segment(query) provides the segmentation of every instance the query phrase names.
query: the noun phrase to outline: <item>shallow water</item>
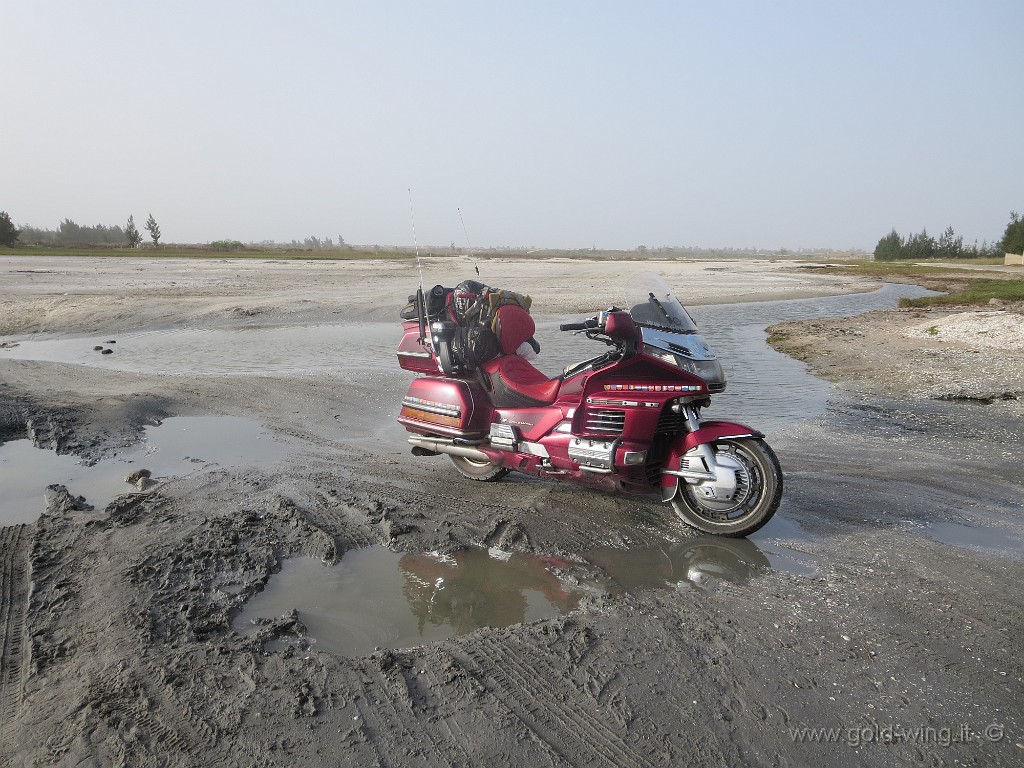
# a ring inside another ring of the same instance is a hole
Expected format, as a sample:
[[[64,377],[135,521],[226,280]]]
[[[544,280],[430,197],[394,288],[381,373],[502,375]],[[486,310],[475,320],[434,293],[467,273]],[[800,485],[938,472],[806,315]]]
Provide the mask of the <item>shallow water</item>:
[[[935,540],[952,546],[1019,558],[1024,556],[1024,541],[1002,529],[973,526],[949,522],[933,522],[923,528],[921,532]]]
[[[823,298],[700,306],[689,310],[702,334],[719,356],[727,377],[727,391],[713,397],[711,407],[704,412],[705,418],[734,420],[751,425],[769,436],[799,420],[813,418],[824,413],[830,389],[829,383],[807,373],[806,364],[775,351],[765,343],[767,326],[783,321],[848,316],[897,305],[900,298],[928,295],[934,293],[916,286],[888,284],[878,291]],[[567,365],[601,353],[605,346],[574,334],[557,331],[558,324],[575,318],[561,318],[539,323],[537,336],[542,345],[542,353],[534,363],[549,375],[557,375]]]
[[[0,445],[0,526],[34,522],[43,509],[46,485],[63,483],[73,496],[82,496],[96,508],[103,508],[118,495],[137,491],[123,480],[131,472],[144,468],[151,471],[153,480],[159,481],[214,469],[267,468],[295,452],[297,446],[277,438],[257,422],[244,418],[220,416],[166,418],[160,425],[146,426],[140,443],[119,454],[90,466],[82,465],[77,457],[35,447],[29,440],[15,440]]]
[[[610,594],[614,596],[651,589],[713,589],[722,582],[742,583],[775,569],[800,574],[816,573],[812,557],[772,544],[763,549],[752,541],[703,536],[659,548],[633,550],[597,549],[583,554],[582,562],[495,549],[469,548],[445,556],[435,553],[397,553],[380,546],[347,552],[338,564],[330,567],[311,557],[287,559],[262,592],[252,598],[232,624],[237,632],[250,636],[259,630],[252,620],[277,618],[295,609],[316,648],[343,656],[362,656],[380,648],[409,647],[468,633],[483,627],[499,628],[561,615],[575,608],[586,594]],[[583,582],[565,577],[581,568],[588,573]],[[270,650],[287,648],[287,639],[268,642]]]
[[[483,626],[502,627],[568,612],[576,606],[583,594],[560,581],[551,569],[552,561],[534,555],[482,549],[462,550],[451,555],[397,553],[380,546],[346,552],[339,564],[329,567],[314,558],[293,558],[283,561],[282,570],[271,578],[263,592],[251,599],[234,622],[235,630],[250,635],[257,629],[251,623],[254,617],[277,617],[295,608],[317,648],[341,655],[360,657],[379,647],[407,647],[470,632]]]
[[[20,359],[83,365],[110,370],[173,375],[288,375],[342,371],[398,371],[395,351],[402,332],[397,320],[393,323],[358,323],[234,328],[230,329],[176,328],[110,336],[0,337],[0,359]],[[803,365],[773,351],[764,344],[763,327],[784,320],[848,315],[895,305],[901,297],[925,295],[929,292],[915,286],[887,285],[877,292],[820,298],[696,307],[691,313],[718,353],[729,377],[729,390],[720,397],[726,400],[768,397],[761,391],[793,386],[804,370]],[[557,375],[567,364],[601,353],[603,345],[556,329],[559,323],[581,318],[537,315],[538,333],[544,350],[534,364],[550,375]]]
[[[92,366],[108,370],[171,375],[223,375],[300,374],[396,367],[394,351],[402,334],[397,323],[363,323],[357,324],[277,326],[224,329],[177,328],[111,336],[82,336],[41,339],[5,337],[0,340],[9,346],[0,350],[0,359],[22,359]],[[112,351],[104,355],[96,346]]]

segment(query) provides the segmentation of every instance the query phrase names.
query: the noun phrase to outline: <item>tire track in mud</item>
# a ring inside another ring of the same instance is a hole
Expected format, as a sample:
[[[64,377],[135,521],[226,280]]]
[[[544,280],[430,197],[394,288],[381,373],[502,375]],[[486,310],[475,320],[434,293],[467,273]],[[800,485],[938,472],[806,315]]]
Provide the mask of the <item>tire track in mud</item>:
[[[571,693],[579,684],[560,667],[553,664],[533,647],[524,654],[499,638],[484,637],[479,643],[465,646],[453,655],[469,672],[543,744],[557,753],[561,761],[573,764],[583,764],[654,767],[660,764],[660,760],[650,758],[623,741],[621,723],[613,725],[583,710],[572,701]]]
[[[123,768],[154,760],[158,754],[186,754],[198,745],[209,746],[210,742],[196,739],[189,729],[180,729],[173,723],[165,722],[163,712],[155,706],[153,697],[141,681],[128,679],[114,672],[110,679],[98,678],[91,683],[86,693],[86,700],[90,702],[90,713],[97,719],[91,724],[90,738],[108,742],[111,753],[115,753],[114,765]]]
[[[13,742],[13,724],[21,705],[28,668],[28,642],[26,621],[31,574],[29,558],[35,526],[27,524],[0,528],[0,758],[4,757]]]
[[[422,699],[431,699],[433,709],[430,721],[443,729],[448,741],[458,749],[460,755],[466,755],[465,766],[480,762],[480,755],[474,746],[485,727],[494,739],[503,737],[504,741],[492,741],[490,748],[498,754],[515,754],[522,764],[534,766],[565,764],[565,757],[524,725],[518,734],[508,724],[521,723],[515,713],[493,696],[487,697],[488,707],[480,704],[487,689],[450,652],[440,652],[434,664],[422,659],[416,663],[421,667],[414,675],[406,674],[406,680],[411,696],[415,690]]]
[[[431,732],[432,728],[423,728],[415,711],[416,704],[402,675],[394,666],[381,665],[385,668],[366,668],[362,670],[363,684],[380,693],[379,697],[371,701],[365,700],[366,707],[358,707],[365,728],[380,734],[387,734],[387,739],[377,738],[371,741],[382,765],[408,765],[411,756],[408,751],[411,745],[417,745],[416,759],[419,764],[445,766],[453,764],[452,753],[454,746],[459,752],[459,759],[455,763],[470,764],[469,756],[458,741],[438,740]],[[405,750],[405,754],[390,754],[389,745],[394,745],[394,751]]]

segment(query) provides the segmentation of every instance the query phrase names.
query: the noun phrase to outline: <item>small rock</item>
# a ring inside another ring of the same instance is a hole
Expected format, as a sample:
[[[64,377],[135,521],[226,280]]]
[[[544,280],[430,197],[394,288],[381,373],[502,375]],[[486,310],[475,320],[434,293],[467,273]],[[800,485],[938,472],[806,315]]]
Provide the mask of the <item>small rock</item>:
[[[103,349],[102,348],[101,354],[105,355],[112,354],[114,350],[107,348]]]
[[[988,302],[989,305],[994,305],[998,306],[1004,304],[1004,301],[998,298],[992,297]]]
[[[93,347],[94,351],[99,351],[103,350],[103,347],[101,345],[97,345]]]
[[[132,472],[125,476],[124,481],[129,484],[135,485],[141,489],[145,486],[143,482],[150,479],[152,474],[150,470],[146,469],[140,469]]]
[[[117,343],[116,340],[109,340],[103,343],[110,344],[115,344]]]

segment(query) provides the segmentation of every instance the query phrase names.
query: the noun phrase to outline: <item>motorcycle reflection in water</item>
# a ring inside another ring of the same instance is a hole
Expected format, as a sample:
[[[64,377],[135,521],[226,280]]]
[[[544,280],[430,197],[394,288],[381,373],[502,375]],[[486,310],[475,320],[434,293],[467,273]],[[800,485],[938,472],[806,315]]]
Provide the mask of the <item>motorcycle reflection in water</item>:
[[[612,579],[619,589],[611,589],[612,594],[667,588],[688,583],[705,591],[712,590],[721,582],[744,584],[754,577],[771,570],[770,561],[754,543],[746,539],[733,539],[708,535],[690,539],[664,547],[639,550],[598,549],[585,554],[586,560]]]
[[[405,554],[399,562],[405,578],[403,593],[417,621],[420,635],[427,624],[450,627],[454,634],[464,634],[482,627],[503,627],[550,616],[552,607],[562,615],[577,607],[585,592],[561,580],[552,569],[561,570],[579,566],[559,558],[470,548],[442,557],[432,554]],[[600,549],[583,554],[585,561],[600,571],[594,575],[595,585],[612,596],[689,584],[708,592],[722,582],[742,584],[772,568],[767,557],[749,540],[706,535],[662,547],[636,550]]]
[[[450,626],[454,634],[464,634],[482,627],[504,627],[549,616],[553,607],[557,613],[567,613],[578,605],[583,593],[568,588],[550,568],[567,568],[571,563],[552,557],[543,557],[527,553],[509,553],[497,550],[465,549],[443,557],[432,554],[408,554],[401,557],[400,566],[405,576],[404,594],[417,621],[421,635],[426,624]],[[537,594],[531,602],[529,592]]]

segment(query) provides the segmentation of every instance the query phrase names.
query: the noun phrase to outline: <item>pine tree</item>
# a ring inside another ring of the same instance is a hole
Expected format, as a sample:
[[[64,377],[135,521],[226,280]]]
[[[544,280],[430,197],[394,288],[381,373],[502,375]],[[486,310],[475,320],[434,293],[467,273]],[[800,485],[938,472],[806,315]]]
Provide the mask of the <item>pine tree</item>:
[[[12,246],[16,244],[21,231],[15,227],[9,215],[6,211],[0,211],[0,245],[7,246]]]
[[[999,244],[999,248],[1003,253],[1020,254],[1024,253],[1024,219],[1016,211],[1012,211],[1010,221],[1007,225],[1002,239]]]
[[[900,235],[893,229],[889,234],[879,240],[874,251],[874,259],[880,261],[894,261],[905,257],[903,251],[904,244]]]
[[[134,221],[133,215],[130,215],[125,229],[125,233],[130,248],[137,248],[142,243],[142,237],[137,228]]]
[[[150,213],[145,226],[149,233],[155,247],[159,244],[159,239],[161,235],[160,228],[152,214]]]

